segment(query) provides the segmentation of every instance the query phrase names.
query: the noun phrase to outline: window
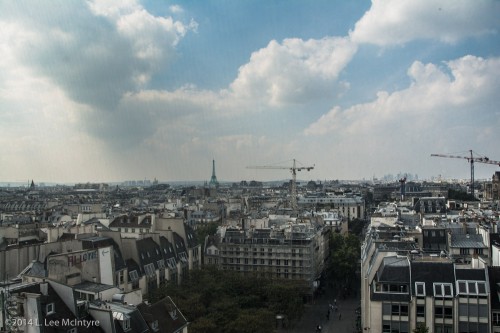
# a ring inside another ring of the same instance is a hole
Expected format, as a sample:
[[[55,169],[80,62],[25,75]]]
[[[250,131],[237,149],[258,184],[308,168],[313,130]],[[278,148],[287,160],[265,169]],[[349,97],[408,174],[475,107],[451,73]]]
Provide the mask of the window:
[[[144,269],[147,276],[151,276],[155,275],[155,269],[153,264],[151,263],[152,264],[148,264],[144,266]]]
[[[134,281],[139,279],[138,272],[136,270],[132,270],[134,271],[129,272],[129,276],[131,281]]]
[[[471,294],[477,294],[477,292],[476,283],[474,282],[469,282],[467,283],[468,287],[468,293]]]
[[[458,293],[461,295],[483,295],[483,296],[487,295],[487,293],[486,282],[482,281],[469,281],[459,280],[458,282],[457,280],[458,289]]]
[[[437,333],[453,333],[452,327],[453,326],[449,325],[436,324],[434,328],[434,332]]]
[[[437,318],[449,318],[449,319],[453,318],[453,314],[452,307],[444,306],[436,306],[434,310],[435,316]]]
[[[408,307],[407,305],[397,304],[392,304],[391,309],[391,315],[396,316],[408,316]]]
[[[493,326],[500,326],[500,313],[496,312],[495,312],[493,313],[492,314],[492,322]]]
[[[448,298],[453,297],[453,293],[452,286],[450,283],[434,283],[433,288],[434,286],[434,297],[446,297]]]
[[[419,317],[425,317],[425,306],[423,305],[417,305],[416,308],[416,316]]]
[[[416,282],[415,285],[415,292],[416,296],[425,296],[425,283],[423,282]]]
[[[46,315],[50,315],[55,313],[55,305],[54,303],[50,303],[46,305]]]
[[[131,319],[127,318],[122,321],[122,326],[124,331],[129,331],[131,327],[130,326],[130,320]]]
[[[157,261],[158,267],[159,269],[163,269],[165,268],[165,264],[163,259]]]
[[[176,263],[175,258],[171,258],[167,259],[167,265],[169,269],[175,269],[176,267]]]

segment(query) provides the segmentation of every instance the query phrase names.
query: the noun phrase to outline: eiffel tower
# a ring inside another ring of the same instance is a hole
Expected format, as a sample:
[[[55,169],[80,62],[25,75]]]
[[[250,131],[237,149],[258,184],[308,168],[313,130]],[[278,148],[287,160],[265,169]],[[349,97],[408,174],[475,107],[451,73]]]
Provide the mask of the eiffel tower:
[[[213,188],[217,188],[219,185],[219,181],[218,183],[217,178],[215,172],[215,160],[213,160],[213,166],[212,175],[209,183],[209,187]]]

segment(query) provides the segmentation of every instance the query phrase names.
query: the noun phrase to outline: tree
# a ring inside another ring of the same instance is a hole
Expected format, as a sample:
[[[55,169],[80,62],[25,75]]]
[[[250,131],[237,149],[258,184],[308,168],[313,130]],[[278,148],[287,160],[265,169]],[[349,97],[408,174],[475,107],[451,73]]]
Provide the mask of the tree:
[[[198,225],[196,229],[196,235],[198,242],[202,243],[203,244],[207,235],[213,235],[217,232],[218,224],[215,222],[210,222],[210,223],[203,225]]]
[[[215,332],[215,327],[217,332],[270,332],[276,324],[275,317],[277,313],[282,314],[291,320],[299,319],[304,311],[303,296],[306,290],[304,281],[288,280],[276,280],[259,277],[253,275],[245,276],[233,271],[220,270],[211,265],[199,270],[192,270],[180,286],[175,284],[168,284],[166,290],[191,324],[189,330],[195,333],[200,332]]]
[[[416,327],[413,331],[413,333],[427,333],[429,332],[429,328],[423,323],[417,323]]]
[[[453,199],[467,201],[479,201],[475,196],[471,194],[464,191],[456,190],[452,189],[448,189],[448,199]]]
[[[354,235],[350,235],[342,236],[343,235],[332,233],[330,240],[330,260],[327,269],[327,273],[331,279],[336,282],[344,284],[348,281],[354,281],[356,276],[356,272],[358,268],[360,256],[360,242],[358,237]]]
[[[367,221],[359,219],[353,219],[353,220],[349,222],[349,232],[359,237],[362,234],[363,230],[367,223]]]

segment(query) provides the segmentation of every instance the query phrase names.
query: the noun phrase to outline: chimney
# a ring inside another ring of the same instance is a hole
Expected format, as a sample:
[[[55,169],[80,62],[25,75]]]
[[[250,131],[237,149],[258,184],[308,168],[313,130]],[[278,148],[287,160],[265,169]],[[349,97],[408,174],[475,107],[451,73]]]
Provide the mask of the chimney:
[[[47,296],[48,294],[48,284],[44,279],[43,282],[40,283],[40,292],[43,294],[41,295]]]
[[[170,226],[169,225],[166,233],[167,239],[170,243],[174,244],[173,243],[173,233]]]

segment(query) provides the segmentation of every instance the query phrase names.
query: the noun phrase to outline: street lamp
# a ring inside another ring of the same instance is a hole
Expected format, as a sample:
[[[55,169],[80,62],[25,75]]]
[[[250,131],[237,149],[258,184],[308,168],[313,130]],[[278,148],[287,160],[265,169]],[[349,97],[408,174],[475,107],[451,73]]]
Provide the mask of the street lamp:
[[[283,321],[285,317],[283,314],[277,314],[275,318],[276,318],[276,328],[280,328],[281,327],[282,329],[283,325]]]

